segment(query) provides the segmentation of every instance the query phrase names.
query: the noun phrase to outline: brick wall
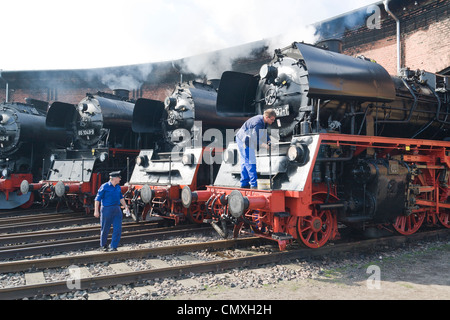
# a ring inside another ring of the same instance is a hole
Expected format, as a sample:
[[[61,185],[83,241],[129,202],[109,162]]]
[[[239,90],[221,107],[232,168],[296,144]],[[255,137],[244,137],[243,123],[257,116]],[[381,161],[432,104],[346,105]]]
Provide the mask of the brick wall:
[[[412,0],[404,7],[400,6],[394,13],[401,21],[401,43],[402,53],[401,66],[413,69],[422,69],[436,73],[450,67],[450,1],[434,0],[432,1],[419,1],[417,7]],[[397,74],[397,49],[395,20],[386,13],[382,5],[382,10],[381,30],[370,30],[366,27],[348,31],[344,38],[344,53],[351,55],[362,55],[372,58],[387,69],[390,74]]]

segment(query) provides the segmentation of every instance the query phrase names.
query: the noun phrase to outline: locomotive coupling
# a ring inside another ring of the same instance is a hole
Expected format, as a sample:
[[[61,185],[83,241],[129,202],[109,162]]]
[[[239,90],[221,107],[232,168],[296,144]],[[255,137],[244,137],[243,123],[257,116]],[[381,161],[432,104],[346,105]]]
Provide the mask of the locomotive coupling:
[[[167,198],[169,195],[169,188],[165,187],[156,187],[152,190],[149,185],[145,184],[139,191],[140,197],[143,203],[147,204],[152,202],[153,199],[158,198]]]

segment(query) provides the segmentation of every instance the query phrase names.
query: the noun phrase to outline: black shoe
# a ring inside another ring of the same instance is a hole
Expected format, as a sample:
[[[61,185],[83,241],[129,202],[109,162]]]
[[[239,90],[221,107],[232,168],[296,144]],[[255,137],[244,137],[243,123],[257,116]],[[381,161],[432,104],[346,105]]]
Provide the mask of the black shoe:
[[[100,249],[102,251],[107,252],[108,251],[108,247],[106,244],[105,246],[101,246]]]
[[[251,186],[250,189],[255,190],[259,189],[258,188],[257,186]]]
[[[250,188],[249,184],[248,186],[241,186],[241,189],[250,189]]]
[[[117,248],[110,248],[110,250],[108,251],[113,252],[118,251]]]

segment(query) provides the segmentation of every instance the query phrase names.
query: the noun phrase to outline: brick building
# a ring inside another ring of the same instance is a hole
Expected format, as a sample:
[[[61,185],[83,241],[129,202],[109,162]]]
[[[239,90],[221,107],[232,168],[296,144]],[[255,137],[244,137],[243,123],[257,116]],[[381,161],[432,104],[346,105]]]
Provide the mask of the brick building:
[[[107,68],[78,70],[30,71],[5,71],[0,74],[0,101],[23,101],[27,97],[53,102],[58,100],[70,103],[77,103],[84,98],[86,93],[99,91],[112,92],[112,89],[123,88],[130,90],[130,98],[136,99],[141,97],[162,100],[172,91],[176,83],[181,80],[190,80],[202,77],[210,77],[207,67],[215,67],[214,76],[219,77],[222,71],[231,70],[252,73],[258,72],[260,66],[271,59],[273,52],[268,52],[265,40],[254,43],[176,61]],[[450,74],[450,0],[393,0],[389,2],[390,11],[400,21],[400,31],[401,67],[409,67],[413,69],[423,69],[434,73]],[[318,38],[337,38],[343,40],[343,53],[351,55],[362,55],[374,59],[392,74],[397,74],[397,42],[396,21],[385,9],[384,2],[380,1],[367,8],[359,9],[348,13],[316,24]],[[194,62],[198,69],[189,67],[189,62]]]

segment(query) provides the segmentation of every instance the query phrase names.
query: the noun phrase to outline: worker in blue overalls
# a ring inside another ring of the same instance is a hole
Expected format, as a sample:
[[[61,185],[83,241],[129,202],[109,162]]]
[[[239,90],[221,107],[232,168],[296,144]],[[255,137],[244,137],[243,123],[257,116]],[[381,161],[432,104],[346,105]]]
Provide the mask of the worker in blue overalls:
[[[122,212],[120,204],[125,208],[126,212],[130,212],[122,194],[120,185],[119,185],[121,178],[120,171],[110,172],[110,181],[104,184],[99,189],[95,201],[95,206],[94,215],[97,219],[101,215],[100,224],[101,222],[101,233],[100,246],[104,251],[108,251],[107,241],[111,226],[113,226],[112,240],[110,246],[110,251],[116,251],[120,241],[122,228]],[[99,212],[100,201],[101,203],[101,209]]]
[[[276,119],[276,112],[272,109],[266,109],[264,114],[255,116],[247,120],[241,127],[236,135],[236,140],[240,154],[241,164],[241,177],[240,182],[241,188],[246,188],[257,189],[256,151],[258,151],[260,147],[264,148],[268,150],[270,147],[270,138],[267,132],[267,125],[271,125]]]

